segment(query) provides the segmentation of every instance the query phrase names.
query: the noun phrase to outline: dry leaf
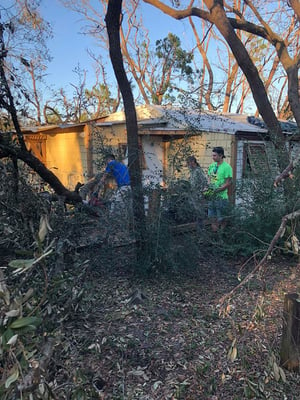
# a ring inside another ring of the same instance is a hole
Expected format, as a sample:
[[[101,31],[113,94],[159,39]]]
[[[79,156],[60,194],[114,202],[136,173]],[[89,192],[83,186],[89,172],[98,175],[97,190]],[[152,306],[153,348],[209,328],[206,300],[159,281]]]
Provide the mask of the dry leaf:
[[[297,237],[298,236],[292,235],[291,240],[293,251],[296,255],[297,254],[299,253],[299,241]]]
[[[280,375],[279,368],[276,362],[274,360],[273,365],[273,371],[275,379],[278,382],[280,379]]]
[[[287,381],[286,376],[284,371],[280,366],[279,369],[280,376],[283,382],[286,383]]]
[[[235,360],[237,356],[237,349],[235,345],[236,344],[236,340],[235,338],[232,342],[232,343],[227,355],[228,360],[232,361],[231,362],[235,361]]]
[[[12,336],[7,343],[7,345],[13,345],[17,342],[18,334],[16,334]]]
[[[42,215],[40,219],[40,223],[38,236],[40,241],[42,242],[44,241],[46,236],[49,233],[47,232],[52,232],[52,229],[50,225],[48,220],[48,216],[46,215]]]
[[[231,362],[234,362],[237,356],[237,348],[235,347],[233,347],[230,358]]]

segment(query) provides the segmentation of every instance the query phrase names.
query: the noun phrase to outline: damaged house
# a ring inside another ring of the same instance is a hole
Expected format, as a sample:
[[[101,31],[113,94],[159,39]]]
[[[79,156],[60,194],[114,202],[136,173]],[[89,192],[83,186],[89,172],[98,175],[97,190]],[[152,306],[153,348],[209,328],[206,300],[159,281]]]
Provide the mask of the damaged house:
[[[253,177],[263,171],[275,177],[278,171],[274,148],[272,144],[267,138],[267,130],[261,120],[256,118],[238,114],[222,114],[203,111],[187,110],[172,107],[151,105],[136,106],[138,125],[140,164],[143,172],[143,182],[145,186],[152,185],[166,186],[171,179],[178,178],[186,178],[188,174],[185,161],[187,155],[194,154],[205,172],[212,160],[211,156],[212,148],[216,146],[224,147],[227,162],[231,164],[235,180],[239,180],[252,174]],[[97,162],[100,158],[101,148],[107,146],[126,163],[127,151],[127,136],[124,112],[118,112],[99,119],[77,124],[56,125],[28,128],[23,130],[26,143],[35,155],[41,159],[48,168],[52,170],[68,188],[73,189],[78,181],[85,182],[100,170]],[[299,135],[296,124],[285,121],[282,125],[287,138],[287,145],[291,151],[297,152],[299,148]]]

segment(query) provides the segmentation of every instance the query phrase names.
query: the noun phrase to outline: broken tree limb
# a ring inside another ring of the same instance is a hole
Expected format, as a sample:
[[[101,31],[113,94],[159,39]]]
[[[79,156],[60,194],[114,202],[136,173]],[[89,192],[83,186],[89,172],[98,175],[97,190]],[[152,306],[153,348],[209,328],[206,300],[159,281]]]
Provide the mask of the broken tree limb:
[[[281,365],[285,368],[292,371],[299,371],[300,363],[300,297],[298,293],[290,293],[285,295],[284,301],[283,324],[283,333],[282,337],[280,355],[281,361]]]
[[[4,145],[0,143],[0,159],[2,158],[11,157],[16,159],[21,160],[40,176],[40,177],[52,187],[57,195],[63,197],[65,202],[72,204],[81,203],[82,199],[79,194],[74,191],[71,191],[65,187],[54,173],[50,170],[36,157],[32,153],[26,149],[23,149],[18,146],[12,145]]]
[[[42,351],[42,355],[40,359],[31,361],[31,368],[28,374],[23,378],[21,383],[18,385],[18,389],[20,392],[25,391],[27,392],[35,390],[38,386],[46,372],[48,365],[51,360],[54,348],[55,343],[53,338],[47,338],[43,346]]]
[[[298,210],[286,215],[282,219],[281,224],[279,228],[273,238],[264,256],[261,260],[249,274],[236,286],[228,293],[222,297],[219,302],[221,306],[240,288],[246,284],[250,279],[252,279],[256,272],[258,272],[264,265],[266,261],[267,261],[280,237],[282,237],[285,231],[287,222],[295,219],[300,216],[300,210]]]
[[[282,181],[288,177],[290,177],[292,172],[294,168],[294,163],[292,160],[287,167],[275,178],[274,182],[274,186],[277,187],[281,182]]]

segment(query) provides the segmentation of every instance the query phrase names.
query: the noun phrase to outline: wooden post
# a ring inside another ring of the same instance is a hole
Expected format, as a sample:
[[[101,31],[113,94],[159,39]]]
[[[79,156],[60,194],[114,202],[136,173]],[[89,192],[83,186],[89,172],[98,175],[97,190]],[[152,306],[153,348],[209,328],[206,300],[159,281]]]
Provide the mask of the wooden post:
[[[281,359],[281,365],[286,369],[295,371],[300,369],[300,297],[298,293],[290,293],[285,295],[284,301],[283,324],[283,332],[281,344],[281,349],[280,353]]]
[[[92,127],[88,124],[87,123],[84,127],[84,131],[85,135],[84,139],[84,143],[86,154],[86,159],[87,177],[87,181],[92,178],[94,174],[93,171],[93,136]]]
[[[148,211],[148,218],[150,222],[155,222],[158,216],[159,211],[160,207],[161,199],[161,194],[160,189],[154,189],[150,192],[149,196]]]

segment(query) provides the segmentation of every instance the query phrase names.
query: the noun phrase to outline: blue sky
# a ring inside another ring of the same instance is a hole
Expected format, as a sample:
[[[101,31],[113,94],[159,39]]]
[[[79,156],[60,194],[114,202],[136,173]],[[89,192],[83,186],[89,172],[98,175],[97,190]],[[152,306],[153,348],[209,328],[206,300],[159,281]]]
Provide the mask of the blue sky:
[[[54,35],[53,39],[48,42],[49,51],[53,58],[48,68],[46,81],[51,86],[58,88],[63,87],[70,91],[70,82],[76,84],[77,78],[73,71],[79,62],[81,68],[88,70],[87,79],[88,86],[93,84],[94,80],[94,74],[92,64],[93,62],[86,52],[88,48],[94,50],[96,54],[100,51],[94,39],[87,35],[83,35],[80,31],[84,24],[81,16],[69,10],[62,6],[59,0],[42,0],[41,11],[43,16],[52,26]],[[185,39],[184,31],[186,22],[177,21],[165,15],[153,7],[144,3],[143,6],[143,19],[150,32],[151,36],[154,40],[166,37],[169,32],[175,33],[181,38],[182,44]]]
[[[53,38],[47,42],[50,53],[53,58],[52,62],[49,64],[47,72],[47,83],[56,87],[63,87],[70,84],[70,82],[75,83],[76,79],[75,74],[72,72],[79,62],[81,67],[88,70],[91,69],[91,62],[87,54],[87,48],[93,47],[93,39],[80,33],[82,23],[80,20],[80,16],[66,9],[56,0],[43,0],[41,9],[43,17],[52,25],[53,33]]]

